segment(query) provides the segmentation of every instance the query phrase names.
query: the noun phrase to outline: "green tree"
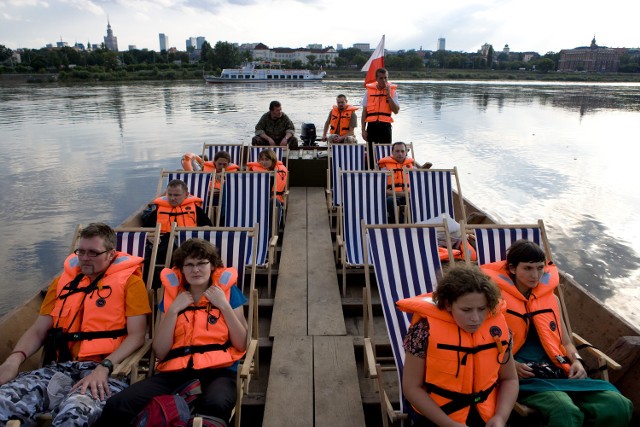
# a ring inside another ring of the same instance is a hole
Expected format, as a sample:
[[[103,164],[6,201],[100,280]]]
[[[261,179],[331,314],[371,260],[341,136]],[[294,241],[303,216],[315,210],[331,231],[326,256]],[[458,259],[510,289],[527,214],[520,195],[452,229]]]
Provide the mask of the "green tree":
[[[229,42],[218,41],[213,49],[213,58],[208,59],[208,62],[215,68],[232,68],[240,65],[240,54],[238,49]]]
[[[206,41],[202,43],[201,50],[200,61],[203,62],[208,62],[210,57],[212,57],[213,53],[213,51],[211,45]]]
[[[307,55],[306,58],[308,62],[307,63],[308,68],[310,68],[310,69],[314,67],[317,57],[316,55]]]
[[[494,50],[492,46],[490,46],[488,50],[487,59],[487,66],[490,68],[492,68],[494,55],[495,54]]]
[[[12,57],[13,53],[13,51],[5,46],[4,45],[0,45],[0,62],[3,62],[8,59]]]
[[[548,58],[541,58],[537,60],[532,62],[533,63],[531,64],[536,66],[536,70],[540,71],[544,73],[555,70],[555,64],[553,60]]]

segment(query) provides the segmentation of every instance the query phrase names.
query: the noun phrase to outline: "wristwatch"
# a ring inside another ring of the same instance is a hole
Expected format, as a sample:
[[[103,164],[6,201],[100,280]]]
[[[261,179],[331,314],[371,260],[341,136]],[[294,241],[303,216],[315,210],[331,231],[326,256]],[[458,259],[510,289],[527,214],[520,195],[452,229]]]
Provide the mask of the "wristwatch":
[[[113,363],[108,359],[104,359],[101,363],[100,361],[100,365],[107,368],[108,370],[109,375],[111,375],[114,369]]]

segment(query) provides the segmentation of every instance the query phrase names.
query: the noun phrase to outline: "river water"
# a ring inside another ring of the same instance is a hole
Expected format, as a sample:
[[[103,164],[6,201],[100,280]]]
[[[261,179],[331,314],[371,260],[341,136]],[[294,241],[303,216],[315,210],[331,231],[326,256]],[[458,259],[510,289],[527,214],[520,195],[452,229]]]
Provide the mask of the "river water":
[[[640,325],[640,194],[637,177],[640,112],[640,84],[560,84],[516,82],[445,82],[401,81],[398,87],[401,109],[393,129],[394,140],[413,142],[418,162],[431,161],[435,167],[458,167],[464,195],[500,221],[526,224],[541,218],[545,221],[556,262],[605,303],[636,325]],[[171,83],[0,85],[0,168],[6,176],[0,188],[0,269],[0,315],[24,301],[58,272],[67,253],[75,224],[102,221],[115,226],[155,194],[160,168],[176,169],[184,151],[200,152],[203,142],[248,142],[259,117],[275,98],[299,128],[303,122],[315,123],[319,133],[337,93],[345,93],[352,104],[361,105],[362,82],[325,82],[318,84],[208,85],[195,81]]]

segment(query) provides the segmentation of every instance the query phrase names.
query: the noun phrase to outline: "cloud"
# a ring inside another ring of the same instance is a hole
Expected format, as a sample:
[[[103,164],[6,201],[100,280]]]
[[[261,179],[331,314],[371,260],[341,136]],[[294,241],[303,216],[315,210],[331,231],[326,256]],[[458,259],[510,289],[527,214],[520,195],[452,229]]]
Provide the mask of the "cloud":
[[[102,7],[101,7],[94,2],[90,0],[61,0],[62,3],[66,3],[77,9],[82,11],[86,11],[96,15],[100,16],[105,14],[105,12]]]

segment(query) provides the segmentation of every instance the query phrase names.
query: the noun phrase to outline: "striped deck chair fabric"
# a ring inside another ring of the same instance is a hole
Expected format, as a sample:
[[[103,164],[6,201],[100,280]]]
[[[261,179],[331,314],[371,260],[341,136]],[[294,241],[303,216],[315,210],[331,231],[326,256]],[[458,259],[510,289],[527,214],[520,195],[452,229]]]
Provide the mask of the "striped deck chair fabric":
[[[398,384],[401,384],[405,355],[403,340],[407,333],[411,320],[411,315],[397,309],[395,303],[402,299],[412,297],[433,291],[442,273],[442,268],[439,256],[437,233],[438,229],[442,230],[442,225],[400,225],[382,226],[369,225],[364,226],[368,250],[365,266],[365,276],[367,284],[367,294],[371,296],[371,286],[369,282],[369,263],[373,266],[383,311],[398,374]],[[388,399],[381,376],[382,370],[376,369],[376,378],[380,386],[381,399]],[[369,307],[365,307],[368,319],[372,319],[371,298],[367,297]],[[400,386],[400,414],[404,413],[405,407]],[[397,414],[388,414],[393,420]],[[365,350],[373,353],[373,347]],[[372,327],[364,327],[372,332]],[[391,407],[384,403],[383,408]]]
[[[332,207],[336,207],[341,205],[341,196],[339,188],[339,171],[362,171],[367,169],[365,158],[366,146],[359,144],[331,144],[330,161],[330,180],[328,188],[332,193]]]
[[[209,144],[205,143],[203,146],[203,150],[202,154],[203,158],[206,155],[209,161],[213,161],[216,152],[221,151],[225,151],[229,154],[231,158],[231,162],[241,167],[242,167],[244,159],[244,144]]]
[[[257,246],[256,263],[259,267],[268,264],[269,241],[274,234],[275,226],[275,204],[271,202],[272,197],[275,197],[270,182],[274,176],[274,172],[236,172],[223,175],[222,196],[221,205],[224,209],[223,217],[224,223],[218,225],[226,227],[253,227],[259,223],[259,233]],[[247,263],[250,262],[251,252],[247,256]]]
[[[224,266],[229,267],[234,267],[238,272],[237,287],[244,292],[244,274],[246,265],[253,265],[255,268],[255,263],[251,262],[252,247],[250,245],[253,236],[257,231],[257,227],[253,228],[216,228],[210,227],[188,228],[176,227],[175,232],[178,247],[187,240],[193,238],[199,238],[210,242],[217,248]],[[253,276],[256,269],[252,269]]]
[[[210,184],[213,179],[213,172],[191,171],[169,171],[163,170],[158,185],[157,194],[163,194],[167,185],[171,180],[178,179],[186,183],[190,194],[199,198],[202,199],[203,206],[202,207],[206,214],[211,218],[211,199]]]
[[[455,219],[452,178],[455,173],[455,169],[447,170],[427,170],[407,169],[408,182],[407,199],[412,223],[420,223],[433,218],[440,216],[441,213],[447,213],[451,218]]]
[[[478,265],[482,265],[499,261],[506,259],[506,253],[508,248],[516,241],[522,239],[531,240],[543,248],[548,257],[550,257],[543,234],[542,224],[517,225],[502,225],[480,226],[469,225],[467,228],[471,228],[475,234]]]
[[[117,241],[116,246],[116,250],[138,257],[144,258],[145,254],[147,234],[148,235],[147,231],[120,231],[116,230],[116,237]]]

